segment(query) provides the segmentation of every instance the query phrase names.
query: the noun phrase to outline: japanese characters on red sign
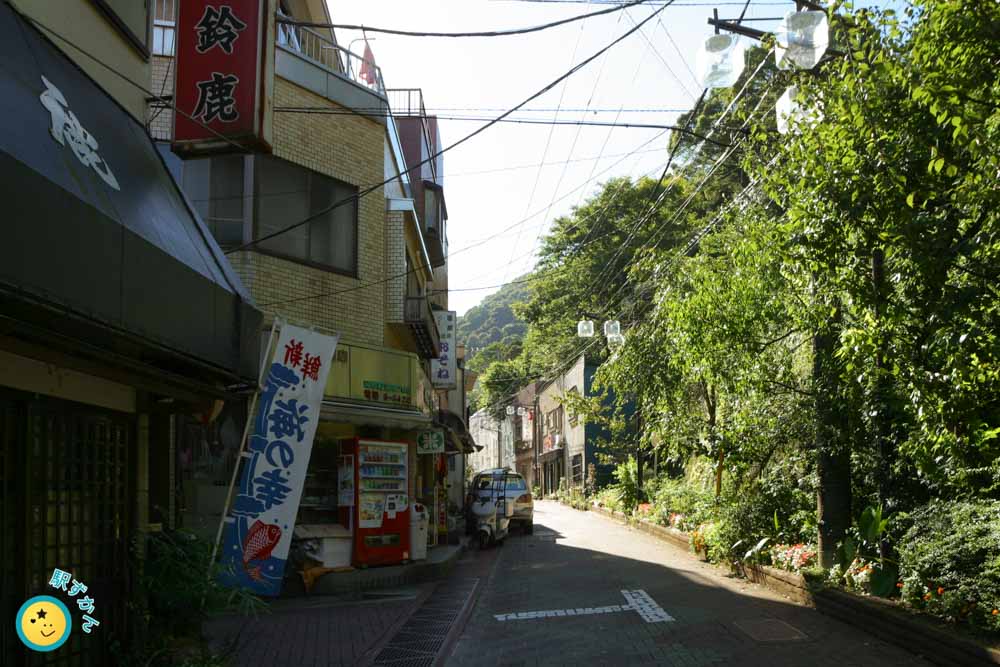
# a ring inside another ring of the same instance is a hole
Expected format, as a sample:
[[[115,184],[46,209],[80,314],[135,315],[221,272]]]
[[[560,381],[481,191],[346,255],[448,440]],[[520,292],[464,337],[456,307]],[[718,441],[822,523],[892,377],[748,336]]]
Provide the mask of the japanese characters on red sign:
[[[273,77],[273,59],[264,56],[274,53],[268,28],[269,20],[267,11],[274,0],[180,0],[176,32],[176,69],[174,99],[178,110],[174,115],[174,151],[183,155],[236,150],[235,144],[248,147],[266,147],[264,108],[267,97],[267,84]]]

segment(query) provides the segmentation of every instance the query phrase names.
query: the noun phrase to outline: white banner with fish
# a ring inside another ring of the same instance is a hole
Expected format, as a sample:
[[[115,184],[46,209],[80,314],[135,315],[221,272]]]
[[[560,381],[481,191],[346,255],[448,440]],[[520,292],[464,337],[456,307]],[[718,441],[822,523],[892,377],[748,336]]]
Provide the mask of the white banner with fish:
[[[276,595],[280,593],[288,553],[311,452],[328,373],[338,338],[285,324],[282,329],[259,396],[259,404],[246,450],[242,455],[242,466],[238,490],[226,518],[221,563],[224,567],[222,583],[247,587],[261,595]]]

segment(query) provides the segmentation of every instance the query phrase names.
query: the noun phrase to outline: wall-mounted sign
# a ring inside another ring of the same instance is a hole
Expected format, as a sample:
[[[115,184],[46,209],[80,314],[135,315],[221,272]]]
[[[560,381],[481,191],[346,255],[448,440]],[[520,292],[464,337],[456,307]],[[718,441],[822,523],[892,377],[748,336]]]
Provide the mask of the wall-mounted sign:
[[[227,570],[222,579],[227,584],[243,586],[263,595],[278,595],[281,590],[285,565],[303,488],[328,372],[338,339],[286,324],[281,329],[273,359],[270,363],[259,401],[254,427],[245,452],[238,491],[227,516],[221,563]]]
[[[417,438],[417,454],[437,454],[444,453],[445,447],[444,432],[440,430],[422,431]]]
[[[174,115],[173,151],[184,157],[221,152],[240,152],[238,147],[269,152],[273,112],[274,44],[274,18],[277,0],[180,0],[176,30],[176,70],[174,96],[177,111]]]
[[[440,357],[430,360],[431,380],[434,387],[440,389],[452,389],[457,387],[457,362],[456,351],[457,313],[453,311],[435,311],[434,315],[440,336]]]

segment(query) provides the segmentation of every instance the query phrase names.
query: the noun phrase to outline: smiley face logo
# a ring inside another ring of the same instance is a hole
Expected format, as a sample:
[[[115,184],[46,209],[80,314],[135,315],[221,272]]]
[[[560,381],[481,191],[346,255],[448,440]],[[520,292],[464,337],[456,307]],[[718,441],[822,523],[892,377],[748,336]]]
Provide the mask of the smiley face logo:
[[[59,600],[50,596],[36,596],[26,601],[19,609],[15,622],[18,636],[27,647],[35,651],[46,652],[59,648],[68,638],[71,632],[72,618],[66,606]]]

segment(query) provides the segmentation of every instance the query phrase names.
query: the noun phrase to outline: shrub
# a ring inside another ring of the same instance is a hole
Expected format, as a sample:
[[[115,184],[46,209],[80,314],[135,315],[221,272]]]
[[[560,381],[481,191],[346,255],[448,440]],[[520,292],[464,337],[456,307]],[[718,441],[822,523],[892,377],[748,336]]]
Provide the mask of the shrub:
[[[620,505],[625,513],[630,514],[636,509],[640,498],[640,489],[638,483],[638,470],[635,458],[629,457],[625,462],[618,465],[613,474],[616,481],[611,487],[617,491]]]
[[[594,496],[594,502],[600,507],[613,511],[621,511],[621,505],[619,501],[619,495],[617,489],[609,486],[597,492]]]
[[[953,622],[963,622],[995,632],[1000,632],[1000,501],[936,501],[912,513],[907,519],[911,525],[898,544],[903,599],[906,604]]]
[[[799,572],[803,569],[813,566],[816,562],[817,552],[815,546],[800,543],[793,545],[781,544],[773,546],[770,551],[773,565],[782,569],[794,572]]]

